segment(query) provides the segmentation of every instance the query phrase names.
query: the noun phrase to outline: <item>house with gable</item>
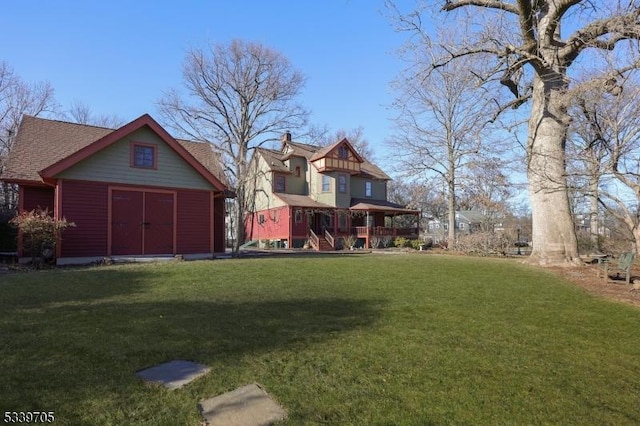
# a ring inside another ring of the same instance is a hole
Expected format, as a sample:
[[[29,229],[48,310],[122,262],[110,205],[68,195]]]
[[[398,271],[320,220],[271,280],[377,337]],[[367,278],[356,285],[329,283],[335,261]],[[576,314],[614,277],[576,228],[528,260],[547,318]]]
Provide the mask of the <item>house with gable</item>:
[[[117,129],[111,129],[27,116],[21,122],[1,179],[18,186],[20,213],[38,208],[47,209],[57,218],[65,218],[77,225],[66,230],[56,245],[56,257],[59,264],[86,263],[107,257],[128,256],[169,256],[182,255],[186,258],[206,258],[225,250],[224,220],[226,187],[218,158],[208,144],[176,140],[150,116],[146,114]],[[27,255],[19,240],[19,258]]]
[[[261,148],[256,149],[251,161],[252,184],[255,200],[246,220],[246,235],[249,240],[268,240],[284,247],[301,247],[308,241],[315,250],[334,250],[342,247],[343,240],[347,237],[357,238],[359,246],[370,247],[375,238],[393,238],[398,236],[418,238],[420,211],[406,208],[387,200],[387,183],[391,178],[377,166],[363,158],[346,138],[324,147],[294,142],[288,132],[283,136],[281,150]],[[414,218],[415,227],[401,228],[396,225],[396,217],[407,215]]]

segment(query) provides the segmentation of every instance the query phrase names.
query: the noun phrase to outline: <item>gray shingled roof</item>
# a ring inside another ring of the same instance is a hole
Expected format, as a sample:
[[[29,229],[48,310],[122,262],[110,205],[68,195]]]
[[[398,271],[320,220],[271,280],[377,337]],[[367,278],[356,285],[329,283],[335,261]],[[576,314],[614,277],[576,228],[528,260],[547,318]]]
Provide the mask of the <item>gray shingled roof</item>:
[[[263,148],[256,148],[256,150],[263,158],[269,167],[269,170],[272,171],[284,173],[291,173],[288,167],[284,164],[283,160],[283,156],[281,152],[269,149]]]
[[[278,151],[269,150],[273,155],[280,154],[274,158],[277,158],[281,162],[294,155],[306,158],[308,161],[314,158],[319,158],[329,152],[343,141],[342,140],[326,147],[322,147],[295,142],[288,141],[284,143],[293,149],[290,153],[284,154]],[[361,175],[377,179],[388,180],[392,179],[376,165],[363,159],[361,166]],[[281,167],[286,167],[283,162]]]
[[[312,208],[325,209],[334,209],[335,207],[314,200],[308,196],[304,195],[291,194],[281,193],[274,193],[275,196],[279,198],[283,201],[288,205],[294,207]]]

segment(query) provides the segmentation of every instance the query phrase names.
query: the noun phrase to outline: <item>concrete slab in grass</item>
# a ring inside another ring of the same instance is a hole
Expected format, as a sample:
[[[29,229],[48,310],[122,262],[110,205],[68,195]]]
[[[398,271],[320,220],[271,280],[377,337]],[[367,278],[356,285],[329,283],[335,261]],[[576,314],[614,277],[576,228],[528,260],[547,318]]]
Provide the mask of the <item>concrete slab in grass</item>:
[[[286,414],[285,410],[276,403],[259,385],[254,383],[203,401],[199,405],[200,411],[208,426],[266,426],[285,418]]]
[[[174,360],[152,367],[139,371],[135,374],[147,382],[153,382],[158,383],[171,390],[179,388],[202,376],[210,371],[210,367],[190,361],[178,360]]]

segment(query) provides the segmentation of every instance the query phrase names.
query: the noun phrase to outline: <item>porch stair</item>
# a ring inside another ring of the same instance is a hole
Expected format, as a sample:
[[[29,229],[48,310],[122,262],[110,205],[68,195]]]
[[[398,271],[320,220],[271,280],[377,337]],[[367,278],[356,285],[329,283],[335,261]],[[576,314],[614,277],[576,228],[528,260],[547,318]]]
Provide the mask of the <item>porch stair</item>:
[[[316,251],[334,251],[335,249],[327,240],[326,238],[322,236],[318,236],[318,246],[314,247]]]

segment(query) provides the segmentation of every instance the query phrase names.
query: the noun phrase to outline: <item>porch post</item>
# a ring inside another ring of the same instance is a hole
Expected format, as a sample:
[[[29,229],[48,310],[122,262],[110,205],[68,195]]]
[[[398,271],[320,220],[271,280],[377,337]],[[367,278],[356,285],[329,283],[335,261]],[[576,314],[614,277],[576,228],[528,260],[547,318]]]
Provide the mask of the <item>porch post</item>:
[[[294,246],[292,246],[293,241],[292,237],[293,231],[293,226],[295,219],[295,212],[294,207],[290,206],[289,207],[289,225],[287,243],[287,248],[290,249]]]
[[[369,246],[369,242],[371,230],[371,227],[369,226],[370,222],[369,217],[369,212],[367,209],[366,214],[366,219],[365,223],[367,232],[366,231],[365,242],[365,248],[368,248]]]
[[[392,218],[392,225],[393,233],[394,237],[397,237],[397,229],[395,225],[396,225],[396,214],[394,211]]]

